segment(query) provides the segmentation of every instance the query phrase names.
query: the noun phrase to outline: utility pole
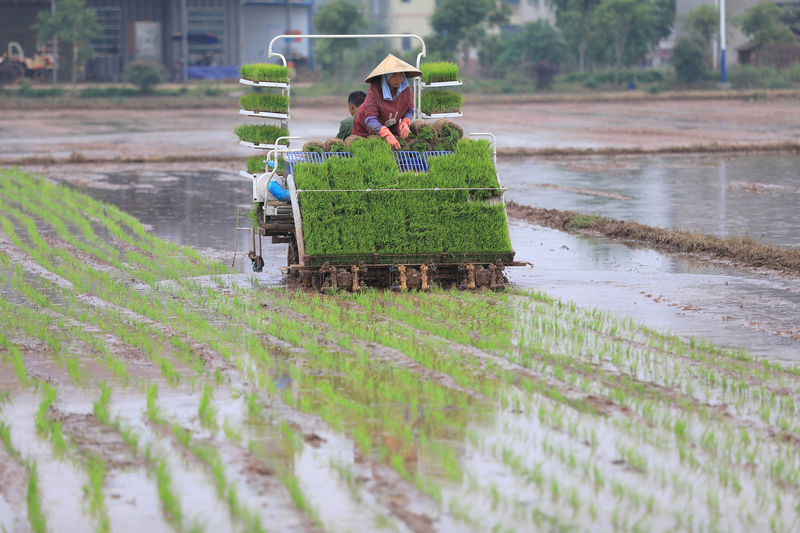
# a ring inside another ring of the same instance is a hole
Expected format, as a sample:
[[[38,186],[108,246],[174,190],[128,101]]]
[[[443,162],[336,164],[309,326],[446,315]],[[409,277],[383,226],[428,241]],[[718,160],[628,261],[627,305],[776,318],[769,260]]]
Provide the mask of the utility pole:
[[[184,82],[188,81],[188,14],[186,0],[181,0],[181,22],[182,28],[181,32],[182,36],[181,43],[181,80]]]
[[[53,85],[57,85],[58,81],[58,67],[59,63],[58,48],[58,40],[57,36],[53,36],[53,47],[52,51],[53,57],[53,66],[52,81]],[[51,0],[51,13],[55,15],[56,9],[56,0]]]
[[[286,26],[286,34],[291,34],[291,7],[290,0],[285,0]],[[286,39],[286,43],[285,56],[289,61],[292,61],[291,52],[291,45],[292,39]]]
[[[727,83],[726,70],[726,47],[725,24],[725,16],[726,4],[725,0],[720,0],[720,57],[721,79],[722,84]]]

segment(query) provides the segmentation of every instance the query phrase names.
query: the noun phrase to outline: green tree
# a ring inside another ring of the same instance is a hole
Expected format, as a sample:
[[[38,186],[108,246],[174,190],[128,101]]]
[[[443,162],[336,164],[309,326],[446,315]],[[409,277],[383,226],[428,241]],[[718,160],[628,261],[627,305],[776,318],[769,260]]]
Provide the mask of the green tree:
[[[769,1],[765,1],[750,7],[737,19],[737,24],[745,34],[751,37],[757,45],[762,46],[782,42],[792,42],[795,38],[791,30],[781,19],[786,16],[784,10]]]
[[[782,22],[789,27],[792,32],[797,35],[800,35],[800,5],[796,4],[790,5],[786,4],[782,6],[783,12],[784,12],[781,18]]]
[[[123,79],[128,82],[138,86],[141,92],[145,94],[152,92],[153,87],[167,80],[168,76],[167,70],[162,64],[153,62],[143,61],[134,61],[125,66],[123,75]]]
[[[37,21],[32,27],[37,33],[38,41],[46,41],[56,38],[70,48],[72,53],[72,67],[71,78],[72,84],[76,83],[78,74],[87,60],[91,58],[93,51],[89,40],[99,36],[101,29],[96,17],[96,11],[88,7],[85,0],[58,0],[54,13],[48,10],[37,13]]]
[[[710,5],[702,5],[690,11],[684,15],[683,19],[689,38],[703,43],[706,56],[710,65],[711,50],[718,31],[720,18],[719,10],[715,7]],[[688,50],[688,45],[683,46]]]
[[[578,69],[583,72],[586,67],[586,55],[592,32],[592,20],[595,9],[600,5],[600,0],[552,0],[557,9],[557,25],[565,39],[568,48],[576,53]]]
[[[484,73],[494,77],[506,77],[514,73],[522,73],[537,80],[537,87],[542,88],[547,87],[566,59],[568,54],[564,40],[559,31],[543,20],[524,24],[517,32],[504,32],[499,36],[491,37],[484,42],[479,52],[479,56]]]
[[[362,33],[367,28],[367,23],[359,6],[349,0],[333,0],[320,8],[313,17],[313,23],[318,33],[327,34],[355,34]],[[327,74],[336,73],[340,85],[346,69],[344,65],[344,56],[346,51],[358,49],[359,45],[358,41],[354,39],[323,39],[315,42],[315,49],[317,53],[317,60]]]
[[[625,54],[633,49],[639,54],[658,42],[660,30],[658,16],[654,5],[648,0],[603,0],[593,14],[593,25],[596,33],[608,36],[613,46],[615,62],[615,86],[619,81],[619,71],[622,67]]]
[[[431,25],[436,33],[430,40],[432,49],[439,50],[450,59],[454,59],[458,55],[459,51],[463,53],[466,61],[470,48],[479,46],[485,38],[487,30],[492,27],[500,26],[508,22],[510,14],[510,7],[504,1],[499,3],[495,0],[443,0],[437,6],[431,18]]]
[[[681,82],[686,83],[692,83],[703,79],[708,76],[710,69],[710,63],[708,59],[707,50],[705,43],[698,39],[689,37],[684,37],[677,42],[673,50],[672,56],[670,60],[675,69],[677,79]]]

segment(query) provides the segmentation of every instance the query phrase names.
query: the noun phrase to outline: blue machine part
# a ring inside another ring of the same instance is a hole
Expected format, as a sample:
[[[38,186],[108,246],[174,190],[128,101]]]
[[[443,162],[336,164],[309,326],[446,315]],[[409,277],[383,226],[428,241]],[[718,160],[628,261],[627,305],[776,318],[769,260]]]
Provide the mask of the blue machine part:
[[[428,151],[421,154],[415,151],[396,151],[392,153],[401,172],[411,171],[416,172],[428,172],[428,166],[427,162],[430,157],[444,156],[454,154],[450,151]],[[324,153],[308,152],[294,152],[284,155],[288,173],[294,174],[293,164],[298,163],[322,163],[331,157],[350,157],[351,154],[344,152],[328,152]]]
[[[290,196],[289,192],[285,189],[277,182],[277,181],[273,180],[269,182],[268,190],[277,200],[287,202],[290,200]]]

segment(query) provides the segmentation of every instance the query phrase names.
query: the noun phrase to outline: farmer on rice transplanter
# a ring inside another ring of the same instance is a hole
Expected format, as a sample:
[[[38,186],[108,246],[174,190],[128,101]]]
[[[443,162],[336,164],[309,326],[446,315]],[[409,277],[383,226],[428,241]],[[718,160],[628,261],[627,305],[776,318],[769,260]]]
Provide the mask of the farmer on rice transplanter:
[[[407,78],[421,76],[421,72],[409,64],[390,54],[366,77],[365,82],[370,83],[365,101],[359,108],[355,116],[353,126],[353,134],[364,137],[373,134],[378,134],[395,150],[400,150],[400,144],[394,136],[396,134],[403,138],[408,137],[410,124],[414,114],[414,95]]]
[[[354,91],[349,94],[348,99],[348,104],[350,115],[349,117],[341,121],[339,130],[336,137],[343,140],[352,134],[354,116],[362,103],[363,103],[367,95],[362,91]]]

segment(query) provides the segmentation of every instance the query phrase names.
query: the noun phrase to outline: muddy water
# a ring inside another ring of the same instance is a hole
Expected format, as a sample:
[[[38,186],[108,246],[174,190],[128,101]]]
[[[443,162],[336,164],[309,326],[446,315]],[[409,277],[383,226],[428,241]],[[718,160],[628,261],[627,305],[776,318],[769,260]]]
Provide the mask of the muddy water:
[[[757,240],[782,245],[800,246],[800,233],[796,215],[800,199],[800,155],[706,155],[687,155],[591,157],[550,160],[527,158],[506,158],[499,161],[499,170],[502,183],[509,188],[508,198],[520,204],[595,214],[673,229],[689,229],[722,236],[747,235]]]
[[[585,306],[610,310],[652,326],[706,339],[723,346],[741,346],[759,355],[796,360],[800,358],[800,282],[710,265],[645,249],[635,249],[601,239],[586,238],[511,221],[511,237],[518,259],[535,262],[536,268],[512,269],[508,278],[519,286],[533,288]],[[681,188],[690,178],[722,168],[738,168],[739,175],[726,169],[727,175],[740,179],[747,168],[757,168],[762,157],[746,158],[717,158],[718,166],[702,166],[699,160],[689,164],[673,158],[663,158],[660,170],[641,159],[604,163],[625,165],[625,170],[587,171],[569,170],[565,162],[502,161],[500,171],[509,190],[509,197],[517,202],[597,213],[670,227],[688,227],[692,211],[683,204],[683,199],[701,204],[712,184],[696,184],[693,194]],[[231,265],[235,243],[236,207],[240,206],[239,227],[247,226],[251,185],[234,170],[219,168],[191,171],[151,165],[122,172],[96,171],[85,190],[95,198],[116,205],[140,219],[160,237],[193,246]],[[235,271],[269,283],[281,283],[287,245],[272,245],[267,238],[263,241],[264,272],[254,275],[245,254],[252,248],[249,231],[240,231]],[[792,193],[783,195],[733,191],[724,187],[725,196],[747,195],[753,201],[776,204],[774,212],[789,211]],[[776,171],[771,183],[784,186],[800,185],[789,169],[800,158],[778,157],[771,163]],[[716,212],[730,222],[740,220],[785,239],[798,238],[776,224],[762,227],[738,209],[735,218],[728,209]],[[626,200],[539,187],[533,184],[550,182],[620,194],[632,199]],[[644,176],[642,190],[661,191],[651,196],[634,191],[635,171]],[[522,171],[532,171],[537,181],[524,182]],[[693,214],[697,224],[710,223],[697,213]]]

